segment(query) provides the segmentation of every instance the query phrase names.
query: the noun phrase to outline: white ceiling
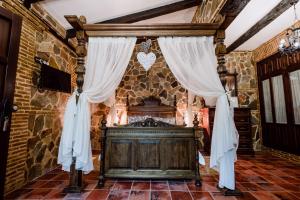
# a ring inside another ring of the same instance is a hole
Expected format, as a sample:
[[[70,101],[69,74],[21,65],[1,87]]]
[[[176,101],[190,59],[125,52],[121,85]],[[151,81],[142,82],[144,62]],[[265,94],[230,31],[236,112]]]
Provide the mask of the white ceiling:
[[[65,19],[63,15],[84,15],[87,19],[87,23],[94,23],[103,21],[126,15],[166,5],[177,2],[182,0],[46,0],[39,3],[65,28],[72,28]]]
[[[247,5],[232,23],[226,30],[226,36],[225,43],[228,47],[231,44],[249,29],[257,22],[262,18],[282,0],[251,0]],[[292,7],[286,11],[272,22],[243,44],[235,50],[253,50],[255,49],[289,27],[295,22],[293,9]],[[298,15],[300,16],[300,2],[296,6]]]
[[[196,11],[197,7],[196,5],[195,7],[194,7],[179,11],[168,14],[153,18],[137,22],[134,24],[138,24],[163,23],[191,23],[194,15]]]
[[[182,0],[45,0],[40,2],[40,3],[61,25],[67,29],[72,28],[65,19],[64,15],[85,15],[88,23],[95,23],[134,13],[177,2]],[[282,0],[251,0],[238,16],[226,30],[226,36],[225,43],[228,47],[231,44],[242,35],[277,5]],[[294,16],[293,9],[292,7],[243,44],[235,50],[253,50],[269,40],[290,26],[294,23]],[[135,23],[137,24],[168,23],[190,23],[196,11],[196,7],[187,9],[150,19],[137,22]],[[298,15],[300,16],[300,1],[296,6]]]

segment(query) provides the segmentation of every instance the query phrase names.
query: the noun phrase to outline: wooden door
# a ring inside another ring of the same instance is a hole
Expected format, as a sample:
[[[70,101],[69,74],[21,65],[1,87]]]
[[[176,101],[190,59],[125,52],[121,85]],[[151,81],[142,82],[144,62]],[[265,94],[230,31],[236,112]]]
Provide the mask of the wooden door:
[[[4,194],[4,190],[7,158],[9,138],[10,132],[10,128],[11,114],[13,110],[13,101],[15,84],[17,63],[18,57],[20,37],[21,27],[21,20],[22,18],[16,15],[5,9],[0,7],[0,72],[0,145],[1,149],[0,154],[0,199],[2,199]]]
[[[300,155],[300,122],[299,118],[300,106],[299,100],[295,101],[294,97],[295,95],[298,100],[300,96],[299,90],[294,91],[293,78],[293,73],[299,73],[300,67],[300,52],[296,52],[288,55],[281,55],[278,53],[271,56],[257,63],[258,82],[260,98],[261,119],[263,142],[264,146],[294,154]],[[295,84],[299,87],[300,85],[300,78],[296,77],[297,80]]]

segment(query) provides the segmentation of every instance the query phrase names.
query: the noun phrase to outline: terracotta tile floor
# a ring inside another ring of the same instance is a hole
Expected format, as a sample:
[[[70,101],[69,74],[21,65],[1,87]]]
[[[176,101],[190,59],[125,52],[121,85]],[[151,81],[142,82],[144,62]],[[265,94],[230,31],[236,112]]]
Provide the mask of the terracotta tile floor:
[[[236,164],[236,172],[237,188],[243,192],[243,197],[224,197],[216,188],[218,177],[216,172],[207,168],[201,168],[202,178],[202,187],[196,188],[193,182],[188,180],[184,181],[174,181],[162,180],[158,181],[152,180],[107,180],[103,188],[97,188],[97,177],[98,173],[96,171],[84,176],[86,186],[84,192],[80,194],[68,194],[62,193],[63,188],[68,184],[68,175],[59,169],[52,171],[45,175],[28,184],[23,188],[10,194],[6,199],[62,199],[113,200],[120,200],[124,199],[129,200],[194,200],[272,200],[295,200],[300,199],[300,164],[287,161],[283,159],[266,154],[260,154],[255,156],[241,156]]]

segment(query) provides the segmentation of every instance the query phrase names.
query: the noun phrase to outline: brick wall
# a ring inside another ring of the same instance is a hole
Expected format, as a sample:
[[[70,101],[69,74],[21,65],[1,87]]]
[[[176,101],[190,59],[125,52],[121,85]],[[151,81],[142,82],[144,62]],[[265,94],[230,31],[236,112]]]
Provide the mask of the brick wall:
[[[278,52],[278,48],[280,40],[284,38],[286,33],[286,30],[283,31],[275,36],[275,37],[266,42],[257,48],[253,51],[254,53],[254,58],[256,62],[258,62]],[[295,27],[300,27],[300,21],[299,21],[294,24]]]
[[[39,56],[46,60],[54,67],[73,74],[73,70],[75,63],[75,54],[48,32],[48,28],[45,23],[40,20],[17,1],[5,0],[0,6],[5,8],[23,17],[18,65],[16,79],[16,83],[14,101],[19,107],[19,111],[13,114],[12,119],[9,148],[8,156],[6,180],[5,192],[8,193],[19,188],[30,180],[42,174],[56,166],[57,146],[59,140],[64,106],[69,95],[61,93],[48,91],[38,91],[36,85],[36,78],[40,70],[40,66],[35,63],[34,57]],[[74,80],[74,74],[72,79]]]

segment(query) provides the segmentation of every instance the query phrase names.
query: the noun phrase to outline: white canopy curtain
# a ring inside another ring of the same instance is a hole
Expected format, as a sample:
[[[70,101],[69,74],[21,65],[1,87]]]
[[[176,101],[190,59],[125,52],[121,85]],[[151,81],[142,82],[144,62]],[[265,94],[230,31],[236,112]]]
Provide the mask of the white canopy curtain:
[[[195,98],[195,95],[190,91],[188,91],[187,106],[186,114],[185,118],[185,122],[187,127],[193,127],[193,118],[192,105]]]
[[[126,38],[122,37],[116,38],[110,37],[96,38],[90,37],[88,45],[88,51],[86,67],[86,71],[84,79],[83,91],[80,95],[76,106],[76,92],[69,98],[66,109],[64,119],[64,124],[59,148],[58,163],[62,165],[63,170],[70,171],[70,166],[72,162],[72,157],[76,157],[75,169],[83,171],[87,173],[93,170],[92,156],[90,138],[90,129],[91,117],[89,103],[101,103],[113,96],[116,89],[121,81],[127,67],[136,42],[136,37],[130,37]],[[112,101],[107,101],[113,104]]]
[[[204,97],[208,105],[216,105],[216,111],[215,115],[211,148],[210,167],[217,169],[220,175],[219,182],[219,187],[223,188],[224,187],[234,190],[235,188],[234,162],[236,159],[236,151],[238,144],[238,134],[234,122],[232,112],[231,112],[225,91],[220,81],[217,71],[217,62],[214,49],[213,41],[213,37],[158,37],[158,42],[164,57],[170,69],[178,81],[188,90],[196,95]]]

